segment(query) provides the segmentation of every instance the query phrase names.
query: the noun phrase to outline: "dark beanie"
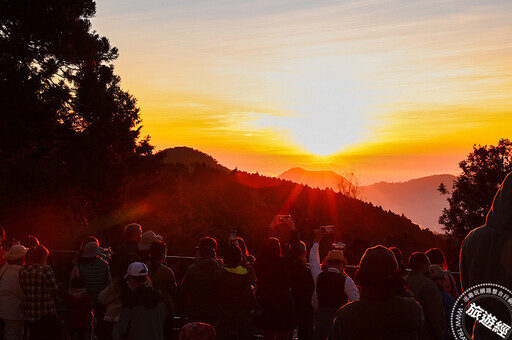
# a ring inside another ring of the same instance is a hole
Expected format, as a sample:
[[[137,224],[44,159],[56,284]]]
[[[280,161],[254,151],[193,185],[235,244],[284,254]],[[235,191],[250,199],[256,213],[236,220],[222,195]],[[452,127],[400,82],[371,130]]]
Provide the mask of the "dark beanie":
[[[224,264],[229,267],[235,267],[241,264],[242,254],[240,247],[238,245],[234,244],[229,244],[225,250],[224,253]]]
[[[368,277],[375,276],[389,276],[394,275],[398,273],[398,265],[396,261],[395,257],[392,251],[385,247],[380,245],[370,248],[368,248],[362,257],[359,266],[359,272],[364,275]]]

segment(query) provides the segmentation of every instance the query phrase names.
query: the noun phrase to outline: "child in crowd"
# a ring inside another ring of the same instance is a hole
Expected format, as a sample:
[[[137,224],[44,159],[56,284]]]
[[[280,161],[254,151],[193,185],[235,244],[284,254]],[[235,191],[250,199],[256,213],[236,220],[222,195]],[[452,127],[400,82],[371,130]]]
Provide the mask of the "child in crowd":
[[[93,303],[91,297],[86,293],[84,278],[76,277],[71,279],[70,286],[64,299],[67,310],[66,317],[66,322],[69,329],[71,340],[90,340],[92,331],[92,311]]]

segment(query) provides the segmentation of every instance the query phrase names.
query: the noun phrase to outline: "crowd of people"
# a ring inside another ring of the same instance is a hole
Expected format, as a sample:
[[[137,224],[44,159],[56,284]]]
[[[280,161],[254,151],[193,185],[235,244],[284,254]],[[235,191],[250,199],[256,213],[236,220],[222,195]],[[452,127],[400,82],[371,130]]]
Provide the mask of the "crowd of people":
[[[124,228],[124,242],[113,251],[101,247],[95,236],[86,238],[70,263],[64,284],[59,285],[51,267],[46,264],[49,252],[33,235],[5,250],[1,249],[0,290],[0,317],[2,321],[2,337],[8,340],[20,339],[120,339],[171,339],[177,335],[179,339],[253,339],[256,333],[262,334],[264,339],[291,339],[294,335],[299,339],[349,339],[382,337],[392,339],[449,339],[446,318],[457,296],[456,282],[446,269],[446,262],[441,249],[432,249],[425,253],[413,253],[409,259],[411,271],[404,276],[400,250],[377,246],[366,250],[353,279],[345,272],[347,261],[342,250],[333,249],[320,261],[319,246],[324,234],[320,229],[315,231],[313,244],[308,251],[290,217],[276,216],[269,229],[284,227],[287,234],[284,241],[271,236],[264,240],[257,257],[250,255],[243,238],[237,237],[230,240],[223,251],[223,259],[217,258],[217,240],[208,236],[198,241],[195,261],[186,270],[180,283],[176,281],[173,270],[166,265],[167,249],[162,237],[149,230],[144,232],[139,224],[130,224]],[[174,322],[174,304],[176,300],[184,301],[186,325],[179,325]],[[370,315],[379,322],[368,328],[361,315]],[[3,241],[6,231],[2,229],[0,235]],[[58,313],[63,306],[65,313]]]
[[[161,237],[150,230],[144,232],[139,224],[129,224],[124,229],[124,242],[113,251],[102,248],[95,237],[86,237],[70,263],[64,284],[58,285],[53,269],[46,263],[50,252],[31,235],[5,249],[0,246],[0,339],[15,340],[27,339],[138,340],[197,339],[253,339],[258,332],[264,339],[289,340],[296,336],[299,340],[382,339],[453,339],[449,326],[449,316],[459,293],[455,279],[448,270],[443,250],[436,248],[410,255],[407,269],[400,248],[379,245],[366,249],[352,278],[346,272],[347,261],[342,248],[335,244],[321,262],[319,248],[323,235],[322,229],[315,230],[313,243],[308,252],[290,216],[277,215],[268,230],[281,230],[280,237],[265,237],[256,257],[250,254],[243,239],[231,236],[221,259],[217,258],[217,241],[211,237],[203,237],[197,244],[195,261],[186,270],[181,281],[177,282],[173,270],[166,264],[167,248]],[[512,175],[507,177],[496,195],[485,226],[475,229],[462,244],[460,268],[463,288],[488,281],[510,286],[511,241],[509,230],[512,224]],[[175,303],[184,300],[186,323],[175,324]],[[473,330],[478,338],[487,338],[488,332],[477,322]],[[0,245],[5,239],[5,230],[0,228]]]

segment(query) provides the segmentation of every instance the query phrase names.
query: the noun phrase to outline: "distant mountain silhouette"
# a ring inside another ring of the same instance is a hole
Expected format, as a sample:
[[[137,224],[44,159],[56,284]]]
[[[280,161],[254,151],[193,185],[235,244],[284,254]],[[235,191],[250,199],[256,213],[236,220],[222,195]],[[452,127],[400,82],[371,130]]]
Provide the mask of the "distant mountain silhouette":
[[[211,156],[198,150],[192,148],[186,147],[175,147],[173,148],[169,148],[159,152],[159,154],[164,154],[163,161],[168,164],[173,164],[180,163],[185,165],[198,164],[204,164],[212,168],[221,170],[225,172],[229,172],[230,170],[218,163],[218,161]]]
[[[316,188],[323,189],[330,188],[338,192],[338,184],[347,179],[333,171],[311,171],[303,169],[299,167],[294,167],[284,172],[277,177],[279,178],[291,181],[297,183],[307,185],[312,188]]]
[[[445,183],[449,188],[456,176],[448,174],[429,176],[404,182],[393,183],[383,182],[376,183],[368,186],[360,186],[361,194],[360,199],[394,212],[398,214],[404,214],[413,221],[423,227],[439,233],[443,233],[442,226],[438,224],[438,218],[441,214],[443,208],[448,207],[446,196],[442,196],[437,190],[440,183]],[[347,180],[343,176],[331,171],[311,171],[296,167],[288,170],[277,177],[288,180],[315,188],[317,187],[321,189],[330,188],[338,192],[338,183],[343,180]]]
[[[444,183],[450,188],[452,183],[456,178],[456,176],[447,174],[423,177],[405,182],[391,183],[381,182],[368,186],[361,186],[361,199],[365,201],[371,202],[375,205],[380,205],[385,209],[390,210],[399,214],[403,213],[416,223],[423,227],[427,227],[433,231],[443,233],[442,226],[438,224],[438,219],[443,209],[448,207],[447,198],[439,193],[437,189],[440,183]]]

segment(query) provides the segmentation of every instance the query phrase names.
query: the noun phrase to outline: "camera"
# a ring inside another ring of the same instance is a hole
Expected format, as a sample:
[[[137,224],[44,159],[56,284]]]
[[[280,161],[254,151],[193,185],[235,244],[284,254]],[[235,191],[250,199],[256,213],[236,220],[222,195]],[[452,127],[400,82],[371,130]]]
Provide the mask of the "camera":
[[[337,242],[339,243],[334,243],[332,244],[332,248],[333,250],[337,250],[344,251],[346,248],[346,244],[345,244],[341,242]]]
[[[321,226],[320,228],[322,232],[322,234],[330,234],[334,233],[334,227],[333,225],[329,225],[327,226]]]

